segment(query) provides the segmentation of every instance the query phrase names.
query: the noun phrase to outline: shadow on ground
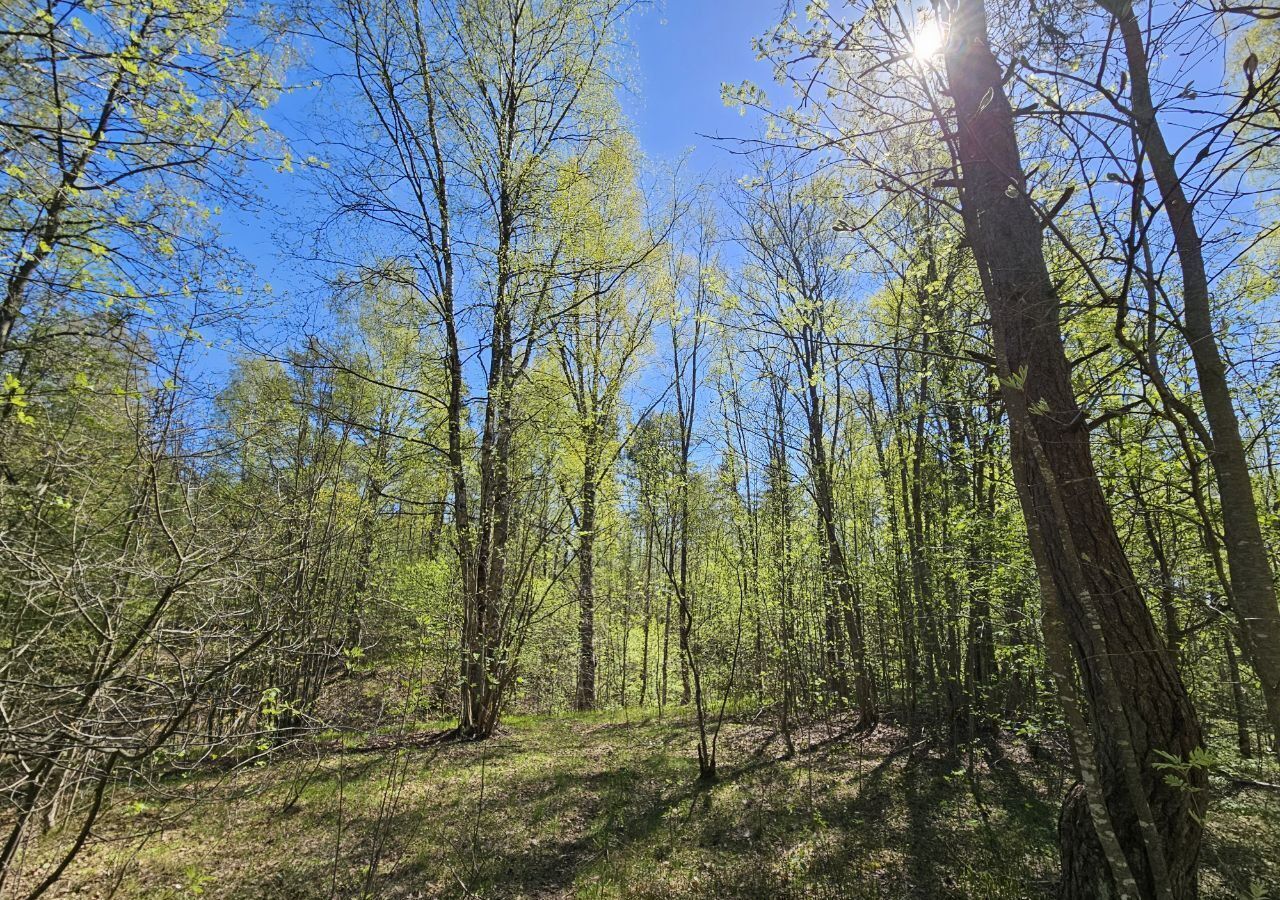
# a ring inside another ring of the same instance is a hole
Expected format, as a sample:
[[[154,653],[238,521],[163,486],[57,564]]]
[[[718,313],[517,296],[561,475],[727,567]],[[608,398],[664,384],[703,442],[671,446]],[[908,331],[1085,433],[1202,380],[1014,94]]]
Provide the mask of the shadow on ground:
[[[475,898],[629,897],[638,898],[1019,898],[1052,896],[1057,802],[1063,787],[1061,770],[1008,742],[946,753],[889,725],[860,736],[834,722],[798,736],[796,755],[783,759],[775,732],[751,720],[725,724],[720,780],[711,786],[697,783],[691,730],[686,722],[593,723],[556,718],[515,728],[488,742],[330,756],[240,776],[221,796],[135,815],[114,814],[60,890],[64,896],[114,883],[117,896]],[[1227,870],[1244,862],[1277,864],[1252,836],[1276,833],[1277,809],[1248,808],[1255,831],[1214,838],[1207,853],[1209,895],[1238,889],[1242,877]]]

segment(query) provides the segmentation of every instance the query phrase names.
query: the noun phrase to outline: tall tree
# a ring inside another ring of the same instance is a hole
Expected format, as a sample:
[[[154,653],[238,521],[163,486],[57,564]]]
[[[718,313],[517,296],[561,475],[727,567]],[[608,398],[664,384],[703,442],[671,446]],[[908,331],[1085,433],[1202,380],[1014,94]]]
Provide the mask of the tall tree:
[[[380,140],[393,151],[388,159],[367,152],[368,161],[341,174],[358,189],[339,201],[345,211],[393,228],[416,283],[443,329],[449,370],[447,408],[454,522],[463,586],[459,734],[473,739],[491,735],[516,674],[516,606],[529,570],[517,557],[521,490],[513,471],[527,417],[519,409],[519,392],[564,311],[565,285],[580,273],[567,258],[569,235],[556,229],[555,199],[572,186],[565,175],[584,177],[572,161],[585,161],[610,127],[594,114],[609,82],[619,26],[633,5],[632,0],[601,0],[586,5],[565,0],[488,0],[480,4],[442,3],[389,4],[375,0],[351,0],[340,7],[343,49],[354,57],[357,82]],[[467,359],[474,351],[480,358],[479,425],[473,460],[467,460]],[[478,289],[478,301],[464,309],[458,286],[463,278]]]
[[[1272,731],[1276,736],[1276,752],[1280,754],[1280,614],[1274,578],[1260,522],[1247,454],[1213,315],[1211,287],[1194,202],[1187,193],[1174,153],[1167,143],[1152,91],[1148,42],[1133,2],[1098,0],[1119,29],[1129,78],[1131,103],[1121,107],[1131,116],[1133,131],[1158,188],[1161,208],[1169,223],[1180,268],[1184,321],[1181,329],[1191,353],[1208,428],[1193,415],[1190,422],[1208,451],[1220,497],[1226,554],[1231,576],[1231,598],[1241,623],[1240,631],[1250,662],[1259,676]],[[1229,117],[1215,124],[1214,133],[1240,130],[1250,117],[1246,113],[1263,86],[1255,83],[1256,57],[1243,95]],[[1276,74],[1265,80],[1275,85]],[[1196,159],[1209,153],[1207,147]]]
[[[840,247],[840,236],[829,227],[834,216],[823,198],[839,194],[837,186],[819,179],[802,182],[792,163],[782,171],[764,171],[740,205],[741,242],[752,264],[748,294],[750,325],[777,335],[799,385],[794,391],[803,417],[808,474],[819,525],[827,585],[825,629],[828,686],[841,701],[852,701],[860,713],[860,728],[874,728],[877,718],[874,678],[867,663],[864,621],[845,548],[845,518],[839,504],[833,456],[840,446],[847,405],[845,367],[848,358],[836,345],[836,333],[846,312],[841,305],[849,286],[848,262]]]
[[[1098,759],[1080,761],[1083,769],[1095,766],[1100,782],[1071,797],[1062,817],[1063,889],[1065,896],[1196,897],[1203,802],[1196,793],[1167,782],[1154,765],[1166,759],[1188,760],[1202,742],[1197,716],[1155,627],[1124,552],[1093,465],[1088,436],[1074,392],[1059,319],[1059,300],[1043,256],[1040,216],[1029,201],[1014,122],[1000,67],[991,49],[984,0],[959,0],[947,10],[950,31],[945,52],[947,80],[955,106],[955,141],[964,222],[990,310],[1003,394],[1010,411],[1014,470],[1050,615],[1065,618],[1081,671]],[[1202,787],[1205,773],[1193,771],[1191,787]]]
[[[565,313],[551,330],[549,343],[559,363],[574,410],[577,433],[572,452],[579,458],[581,469],[574,513],[578,530],[579,664],[576,703],[580,709],[593,709],[596,700],[595,605],[595,556],[600,495],[612,478],[621,447],[616,432],[625,388],[635,373],[654,316],[646,300],[646,273],[641,265],[657,246],[642,230],[633,148],[627,135],[620,131],[604,137],[587,157],[573,159],[556,207],[560,230],[566,237],[563,264],[568,272],[562,304]],[[604,106],[598,111],[602,121],[617,115]]]

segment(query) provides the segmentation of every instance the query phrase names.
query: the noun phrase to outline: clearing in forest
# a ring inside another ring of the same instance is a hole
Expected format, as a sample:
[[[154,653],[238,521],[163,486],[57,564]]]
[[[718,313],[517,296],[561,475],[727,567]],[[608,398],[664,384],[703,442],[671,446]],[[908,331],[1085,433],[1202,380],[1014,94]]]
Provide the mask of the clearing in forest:
[[[211,779],[172,781],[166,803],[118,803],[54,896],[518,898],[589,897],[1021,898],[1050,896],[1056,870],[1055,827],[1065,777],[1055,751],[1014,740],[947,753],[891,724],[859,736],[840,717],[797,732],[798,754],[787,760],[772,724],[748,715],[724,724],[721,779],[710,787],[697,783],[691,722],[644,713],[511,719],[492,740],[367,750],[370,739],[330,742],[317,752]],[[1272,889],[1280,875],[1280,794],[1216,785],[1202,876],[1205,897],[1234,898]]]

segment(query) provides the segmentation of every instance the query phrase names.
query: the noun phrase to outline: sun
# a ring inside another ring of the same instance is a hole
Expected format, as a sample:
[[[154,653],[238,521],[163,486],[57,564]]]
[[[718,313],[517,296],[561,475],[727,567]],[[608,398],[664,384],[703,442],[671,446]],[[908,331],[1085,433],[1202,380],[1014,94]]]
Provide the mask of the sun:
[[[930,60],[943,49],[945,37],[936,20],[931,19],[924,22],[912,38],[912,54],[917,61],[926,62]]]

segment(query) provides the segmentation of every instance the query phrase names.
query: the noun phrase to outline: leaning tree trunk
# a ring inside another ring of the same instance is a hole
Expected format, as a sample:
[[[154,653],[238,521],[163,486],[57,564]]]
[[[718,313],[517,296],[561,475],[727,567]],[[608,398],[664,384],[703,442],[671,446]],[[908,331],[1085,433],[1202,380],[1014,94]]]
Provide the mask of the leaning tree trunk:
[[[1181,271],[1186,337],[1190,348],[1209,431],[1207,448],[1217,483],[1235,611],[1240,621],[1244,650],[1260,680],[1272,730],[1280,753],[1280,610],[1249,471],[1249,464],[1222,356],[1212,321],[1210,291],[1200,236],[1194,214],[1158,120],[1150,89],[1147,52],[1131,0],[1099,0],[1099,4],[1114,16],[1122,36],[1131,84],[1132,114],[1138,142],[1148,158],[1172,232]]]
[[[1063,862],[1062,894],[1069,898],[1119,897],[1127,893],[1108,872],[1130,871],[1141,898],[1196,898],[1204,776],[1198,769],[1188,770],[1186,786],[1170,783],[1155,765],[1169,758],[1185,761],[1201,743],[1200,727],[1186,691],[1158,635],[1121,544],[1092,461],[1088,430],[1074,395],[1062,333],[1059,304],[1043,253],[1041,222],[1028,197],[1011,108],[1004,91],[1001,69],[990,48],[983,0],[955,0],[946,55],[947,76],[954,101],[963,218],[990,311],[1003,394],[1011,414],[1013,471],[1028,524],[1040,533],[1043,552],[1035,554],[1042,578],[1054,590],[1077,658],[1096,760],[1092,760],[1109,823],[1089,814],[1086,794],[1075,790],[1068,799],[1059,827]],[[1123,851],[1125,865],[1108,865],[1099,830]]]

